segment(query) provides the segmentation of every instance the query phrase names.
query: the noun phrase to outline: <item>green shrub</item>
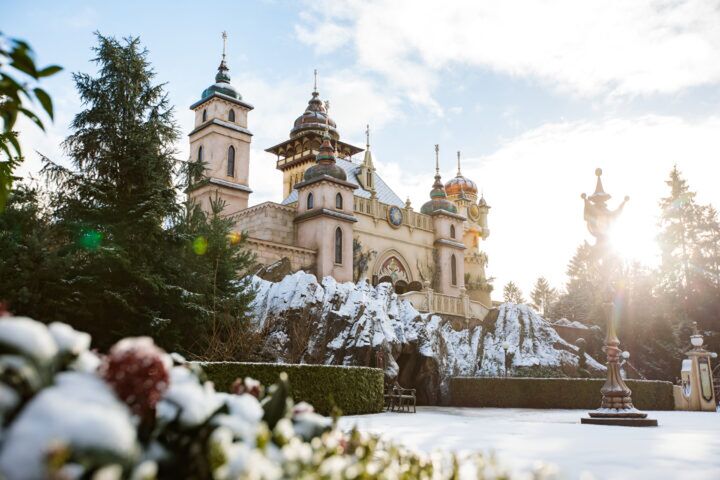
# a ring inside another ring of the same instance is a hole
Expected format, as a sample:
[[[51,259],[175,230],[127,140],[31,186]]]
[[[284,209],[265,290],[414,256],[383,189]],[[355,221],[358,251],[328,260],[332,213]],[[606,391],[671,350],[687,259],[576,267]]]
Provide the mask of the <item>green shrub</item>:
[[[600,391],[605,379],[547,378],[454,377],[450,382],[451,405],[455,406],[476,407],[586,409],[600,408],[601,396]],[[673,383],[661,381],[627,380],[626,383],[632,391],[633,404],[639,409],[652,410],[674,410]]]
[[[260,363],[222,362],[200,362],[209,380],[213,381],[218,390],[227,391],[237,378],[251,377],[258,380],[264,385],[268,386],[277,382],[280,372],[287,372],[292,396],[295,402],[305,401],[311,404],[319,414],[328,415],[332,412],[333,406],[337,406],[345,415],[373,413],[382,412],[384,403],[383,396],[384,374],[381,369],[362,367]]]

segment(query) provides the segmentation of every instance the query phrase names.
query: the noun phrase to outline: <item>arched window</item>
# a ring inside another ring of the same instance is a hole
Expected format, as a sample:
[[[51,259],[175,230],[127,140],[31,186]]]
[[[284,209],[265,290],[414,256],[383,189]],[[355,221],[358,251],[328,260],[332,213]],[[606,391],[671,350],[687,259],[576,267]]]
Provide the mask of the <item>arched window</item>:
[[[368,188],[372,188],[372,172],[368,170],[366,174],[366,183],[368,187]]]
[[[335,232],[335,264],[342,264],[343,256],[342,251],[343,245],[342,231],[340,227],[338,227]]]
[[[233,177],[235,176],[235,149],[232,145],[228,148],[227,161],[227,175]]]
[[[199,146],[198,150],[197,159],[198,163],[202,163],[203,161],[203,147],[201,146]]]
[[[202,122],[205,122],[207,119],[207,112],[205,108],[202,113]]]
[[[454,239],[456,236],[455,226],[453,225],[451,225],[450,228],[450,237]]]
[[[343,199],[341,193],[337,193],[336,196],[336,209],[342,209],[343,207]]]
[[[314,208],[314,197],[312,192],[310,192],[307,197],[306,206],[307,204],[307,209],[309,210]]]
[[[451,283],[453,286],[457,285],[457,270],[456,259],[455,255],[451,255]]]
[[[235,113],[233,109],[230,109],[228,115],[228,120],[231,122],[235,122]]]

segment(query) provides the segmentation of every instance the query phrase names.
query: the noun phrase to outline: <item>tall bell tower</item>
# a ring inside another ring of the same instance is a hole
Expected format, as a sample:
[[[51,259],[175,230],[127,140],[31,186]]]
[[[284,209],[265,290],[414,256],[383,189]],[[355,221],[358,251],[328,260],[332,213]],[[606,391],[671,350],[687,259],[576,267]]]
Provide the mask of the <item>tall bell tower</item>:
[[[230,83],[229,69],[225,61],[227,33],[223,32],[223,54],[214,83],[203,91],[200,100],[189,107],[195,112],[194,129],[189,133],[190,147],[190,159],[205,164],[204,178],[191,184],[188,190],[189,199],[201,205],[204,210],[209,211],[211,200],[217,196],[226,202],[224,214],[231,214],[247,208],[249,196],[252,191],[249,186],[249,156],[252,133],[247,129],[248,113],[255,107],[243,101],[242,96]]]

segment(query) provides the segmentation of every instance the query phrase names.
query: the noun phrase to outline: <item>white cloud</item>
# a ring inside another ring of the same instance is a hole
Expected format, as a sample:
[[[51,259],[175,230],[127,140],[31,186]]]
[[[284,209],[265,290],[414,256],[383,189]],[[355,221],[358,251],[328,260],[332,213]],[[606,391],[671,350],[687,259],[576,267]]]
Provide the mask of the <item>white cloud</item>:
[[[514,76],[537,79],[553,87],[583,96],[604,95],[616,96],[676,92],[692,86],[719,83],[720,65],[716,58],[720,47],[720,9],[715,1],[691,0],[586,1],[560,0],[541,2],[461,0],[440,4],[431,0],[386,0],[364,1],[351,0],[344,2],[308,1],[300,32],[333,31],[332,36],[301,34],[299,38],[323,54],[345,46],[348,36],[353,38],[359,66],[381,73],[398,88],[405,90],[412,101],[439,110],[431,94],[437,85],[440,72],[450,67],[466,65],[484,68]]]

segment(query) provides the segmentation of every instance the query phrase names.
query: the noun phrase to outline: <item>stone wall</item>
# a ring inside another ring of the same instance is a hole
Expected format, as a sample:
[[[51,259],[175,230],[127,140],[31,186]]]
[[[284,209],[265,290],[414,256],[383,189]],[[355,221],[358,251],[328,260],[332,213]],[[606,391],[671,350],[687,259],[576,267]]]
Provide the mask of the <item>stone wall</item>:
[[[316,260],[316,252],[312,250],[296,247],[250,237],[248,240],[248,246],[250,250],[256,254],[256,263],[264,265],[269,265],[278,261],[285,257],[290,260],[292,271],[305,270],[313,270]]]
[[[261,204],[248,208],[239,213],[236,224],[237,230],[246,232],[250,238],[278,243],[290,246],[295,244],[295,229],[293,221],[295,214],[294,208],[271,202],[266,202]]]

